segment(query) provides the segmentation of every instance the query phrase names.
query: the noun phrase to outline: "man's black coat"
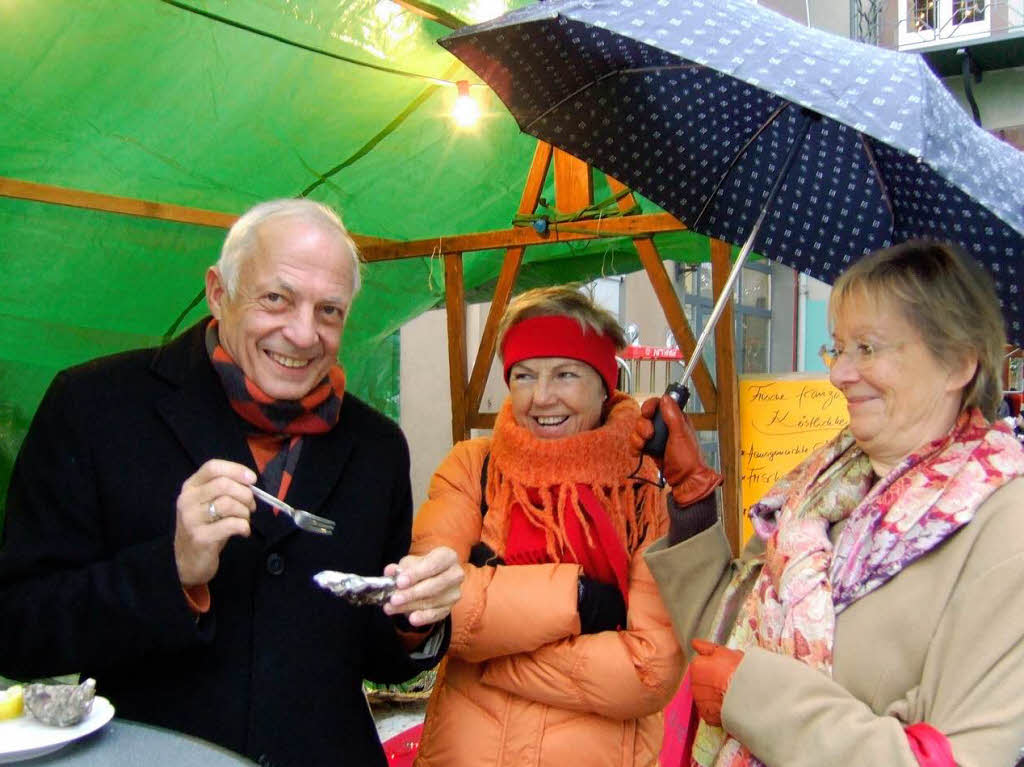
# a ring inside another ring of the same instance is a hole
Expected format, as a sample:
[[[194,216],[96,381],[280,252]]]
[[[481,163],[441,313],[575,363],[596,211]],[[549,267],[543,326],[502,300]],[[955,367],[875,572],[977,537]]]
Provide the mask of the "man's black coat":
[[[119,716],[187,732],[274,765],[383,765],[385,761],[362,690],[361,680],[400,681],[437,661],[413,661],[401,648],[389,618],[376,607],[355,608],[312,584],[312,576],[322,568],[373,575],[408,552],[411,518],[408,449],[399,428],[351,395],[345,396],[338,425],[329,434],[306,438],[287,500],[295,506],[337,520],[334,536],[306,534],[261,505],[252,517],[252,537],[230,539],[211,585],[212,610],[197,621],[186,605],[174,560],[175,501],[183,482],[211,457],[254,466],[241,422],[231,409],[203,344],[204,321],[164,348],[128,352],[59,373],[41,403],[15,465],[8,496],[4,542],[0,564],[0,674],[21,678],[77,672],[97,678],[98,692],[111,700]]]

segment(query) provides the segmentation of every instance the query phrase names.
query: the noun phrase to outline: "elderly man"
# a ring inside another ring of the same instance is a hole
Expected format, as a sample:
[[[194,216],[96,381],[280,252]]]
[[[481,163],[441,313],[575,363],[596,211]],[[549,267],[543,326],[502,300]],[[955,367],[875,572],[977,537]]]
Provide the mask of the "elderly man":
[[[77,672],[93,676],[122,717],[163,725],[222,744],[267,765],[383,765],[386,761],[362,692],[362,679],[396,683],[436,664],[446,645],[449,608],[458,597],[462,573],[452,550],[440,547],[421,557],[407,556],[412,518],[407,447],[399,428],[345,390],[345,377],[337,360],[344,324],[359,284],[357,251],[338,216],[324,206],[300,199],[261,203],[241,217],[226,237],[220,260],[206,274],[207,299],[212,315],[163,348],[132,351],[58,373],[38,410],[15,466],[8,495],[4,546],[0,560],[0,673],[21,678]],[[363,574],[398,573],[399,588],[384,607],[354,607],[314,585],[311,577],[323,568]],[[254,499],[251,483],[336,522],[334,535],[312,535]]]

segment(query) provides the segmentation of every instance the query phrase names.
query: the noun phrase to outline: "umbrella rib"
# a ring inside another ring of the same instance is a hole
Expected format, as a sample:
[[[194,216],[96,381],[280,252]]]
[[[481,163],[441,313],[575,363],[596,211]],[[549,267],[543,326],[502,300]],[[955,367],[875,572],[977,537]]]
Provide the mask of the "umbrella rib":
[[[529,132],[532,126],[560,107],[567,102],[586,90],[613,76],[634,74],[638,73],[667,71],[687,69],[699,69],[699,65],[688,63],[679,65],[635,68],[629,69],[615,70],[604,74],[589,82],[567,95],[529,122],[522,128],[522,132]]]
[[[896,219],[891,199],[886,185],[879,168],[873,151],[863,133],[858,133],[865,153],[870,163],[875,176],[878,182],[881,193],[885,204],[889,212],[893,227],[895,228]]]
[[[803,112],[805,118],[798,135],[789,150],[780,171],[771,188],[767,198],[746,240],[743,244],[718,298],[696,344],[680,381],[685,385],[701,357],[701,352],[716,324],[725,306],[731,298],[733,287],[753,246],[759,231],[791,167],[795,161],[803,145],[815,114],[806,108]]]
[[[736,154],[710,193],[704,205],[690,226],[691,229],[696,229],[699,223],[713,201],[722,185],[729,176],[735,166],[749,148],[767,128],[771,126],[784,110],[790,106],[791,102],[785,101],[771,113],[766,121],[761,125]]]

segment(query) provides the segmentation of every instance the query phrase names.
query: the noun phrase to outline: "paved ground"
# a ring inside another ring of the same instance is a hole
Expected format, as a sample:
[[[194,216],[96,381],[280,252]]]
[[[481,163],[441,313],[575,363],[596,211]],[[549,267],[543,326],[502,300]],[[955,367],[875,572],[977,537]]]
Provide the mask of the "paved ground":
[[[407,729],[423,721],[426,707],[426,701],[401,704],[380,704],[372,706],[372,710],[377,727],[378,733],[382,742]]]

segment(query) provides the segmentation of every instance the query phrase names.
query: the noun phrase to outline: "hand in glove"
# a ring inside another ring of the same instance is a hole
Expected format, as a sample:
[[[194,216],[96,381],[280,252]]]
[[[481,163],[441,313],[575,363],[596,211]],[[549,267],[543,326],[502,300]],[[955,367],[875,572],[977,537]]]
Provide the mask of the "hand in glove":
[[[668,432],[664,455],[659,463],[664,477],[672,489],[672,494],[677,506],[685,508],[709,496],[722,481],[722,477],[704,463],[693,428],[684,416],[676,403],[671,397],[664,395],[661,399],[651,398],[645,401],[641,408],[642,417],[638,419],[630,439],[630,446],[638,456],[644,445],[654,433],[653,418],[659,407]]]
[[[724,698],[731,678],[743,658],[743,652],[695,638],[690,644],[697,653],[690,662],[691,686],[693,699],[700,717],[708,724],[719,727],[722,725],[721,714]]]
[[[493,550],[485,543],[481,541],[473,545],[470,550],[468,561],[476,567],[505,565],[504,560],[497,556]]]
[[[616,585],[606,583],[581,575],[578,580],[577,605],[580,618],[581,634],[589,634],[624,628],[626,624],[626,607],[622,594]]]

